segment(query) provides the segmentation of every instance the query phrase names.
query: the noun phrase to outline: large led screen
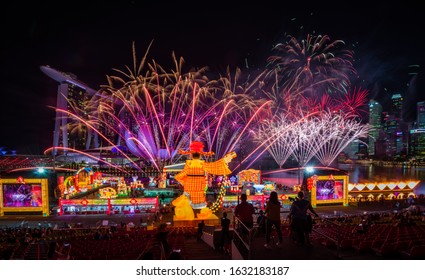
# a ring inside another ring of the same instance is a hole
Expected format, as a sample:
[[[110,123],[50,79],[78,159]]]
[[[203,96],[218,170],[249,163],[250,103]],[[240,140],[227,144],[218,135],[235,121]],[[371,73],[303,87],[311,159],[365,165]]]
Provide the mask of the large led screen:
[[[41,207],[42,205],[41,184],[3,184],[3,207]]]
[[[343,199],[343,191],[344,181],[342,180],[318,180],[316,183],[316,199],[319,200],[336,200]]]

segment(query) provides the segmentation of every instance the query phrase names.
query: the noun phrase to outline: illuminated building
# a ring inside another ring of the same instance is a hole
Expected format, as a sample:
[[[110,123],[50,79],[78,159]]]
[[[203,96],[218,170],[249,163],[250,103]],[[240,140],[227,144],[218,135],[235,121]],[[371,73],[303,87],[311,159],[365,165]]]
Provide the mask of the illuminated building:
[[[422,101],[417,103],[417,128],[425,128],[425,101]]]
[[[383,128],[385,133],[386,155],[389,159],[393,159],[403,157],[407,155],[408,137],[408,128],[407,123],[404,122],[401,117],[402,109],[403,97],[398,93],[392,95],[391,100],[391,110],[390,114],[387,113],[384,118],[384,123]]]
[[[87,118],[87,114],[85,106],[87,100],[97,92],[75,78],[75,75],[64,73],[52,68],[48,66],[40,66],[41,71],[59,83],[57,94],[57,109],[56,113],[53,146],[56,147],[61,146],[67,148],[86,150],[92,146],[98,148],[98,143],[97,134],[96,134],[85,126],[70,117],[65,111],[76,112],[78,113],[78,117],[85,119]]]
[[[382,106],[376,101],[372,99],[369,102],[369,123],[371,127],[371,129],[369,133],[369,139],[368,152],[369,156],[375,156],[376,154],[376,141],[377,143],[379,137],[380,131],[382,128],[381,120],[382,110]]]
[[[410,151],[410,155],[417,158],[424,159],[425,159],[425,129],[423,128],[419,128],[417,129],[411,129],[410,132],[411,140]]]
[[[423,159],[425,158],[425,103],[424,101],[422,102],[418,102],[417,105],[417,119],[416,128],[410,130],[410,156],[412,156],[416,158]]]
[[[391,113],[395,118],[400,119],[401,119],[402,105],[403,101],[403,97],[398,93],[394,94],[393,94],[391,98]]]

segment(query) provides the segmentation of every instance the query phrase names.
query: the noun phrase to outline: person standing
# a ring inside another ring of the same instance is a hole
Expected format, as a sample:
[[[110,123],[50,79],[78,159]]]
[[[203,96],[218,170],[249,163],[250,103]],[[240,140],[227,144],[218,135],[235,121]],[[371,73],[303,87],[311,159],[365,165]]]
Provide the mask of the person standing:
[[[252,228],[253,226],[253,215],[255,212],[254,208],[252,204],[247,202],[247,195],[245,194],[241,194],[241,203],[236,206],[234,214],[240,221],[244,226],[243,225],[241,229],[246,235],[246,231]]]
[[[301,190],[297,195],[299,200],[296,200],[292,203],[290,211],[289,216],[291,220],[291,228],[296,234],[296,241],[301,245],[311,245],[309,236],[311,232],[312,228],[312,224],[311,217],[307,212],[308,210],[316,216],[314,217],[320,217],[315,211],[309,201],[304,199],[304,194]]]
[[[227,252],[228,251],[228,245],[230,242],[230,233],[229,229],[230,225],[230,219],[227,218],[227,213],[223,211],[223,215],[221,219],[221,236],[220,249],[221,249]]]
[[[197,238],[198,241],[200,241],[202,237],[203,233],[203,231],[205,224],[203,219],[199,224],[198,222]]]
[[[270,244],[270,238],[273,225],[274,226],[278,236],[278,240],[280,240],[275,244],[279,247],[283,246],[282,245],[282,233],[281,229],[280,210],[281,205],[278,199],[277,192],[273,191],[272,191],[265,210],[266,222],[266,242],[264,246],[269,249],[271,248]]]

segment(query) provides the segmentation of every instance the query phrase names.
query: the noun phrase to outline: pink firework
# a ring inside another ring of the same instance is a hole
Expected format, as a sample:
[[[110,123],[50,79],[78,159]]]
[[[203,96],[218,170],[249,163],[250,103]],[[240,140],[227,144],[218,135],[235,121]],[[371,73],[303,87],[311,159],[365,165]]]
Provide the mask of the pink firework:
[[[240,76],[239,69],[233,77],[228,70],[227,76],[222,77],[218,80],[209,80],[205,74],[205,68],[195,71],[183,72],[183,59],[177,59],[173,54],[174,70],[167,71],[154,61],[148,63],[145,54],[139,67],[134,64],[133,71],[127,66],[127,72],[116,70],[120,76],[108,76],[109,85],[103,87],[102,92],[93,98],[89,107],[94,109],[90,114],[97,122],[98,130],[102,132],[106,138],[107,131],[114,139],[108,141],[125,145],[132,154],[150,161],[160,171],[164,165],[182,161],[182,156],[177,151],[181,149],[186,149],[192,141],[202,141],[206,143],[206,149],[214,152],[219,157],[238,148],[236,144],[249,138],[251,129],[268,111],[269,101],[255,100],[248,95],[250,84],[244,81]],[[143,73],[144,66],[148,69]]]
[[[266,72],[266,78],[270,79],[273,84],[280,89],[281,94],[290,94],[289,102],[289,106],[294,103],[298,95],[307,96],[311,96],[324,93],[335,94],[344,93],[350,84],[350,76],[356,72],[352,64],[353,59],[352,52],[344,47],[344,42],[340,40],[333,41],[326,35],[308,35],[306,39],[299,41],[294,37],[289,36],[287,43],[281,43],[276,45],[274,49],[276,53],[268,58],[269,68]]]
[[[340,96],[338,102],[337,101],[338,106],[337,106],[336,110],[341,110],[349,114],[354,115],[361,116],[368,111],[364,108],[367,104],[368,90],[354,88],[352,91],[347,92],[347,94]]]

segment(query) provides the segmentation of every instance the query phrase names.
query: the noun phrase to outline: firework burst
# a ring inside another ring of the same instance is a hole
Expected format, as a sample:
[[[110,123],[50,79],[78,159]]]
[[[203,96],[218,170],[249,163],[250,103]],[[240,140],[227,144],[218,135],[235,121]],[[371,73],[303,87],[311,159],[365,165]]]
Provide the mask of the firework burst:
[[[336,94],[345,93],[350,84],[350,76],[356,72],[352,65],[353,57],[352,51],[344,48],[344,42],[340,40],[333,41],[327,36],[309,34],[306,39],[299,41],[294,37],[289,35],[287,43],[280,43],[275,46],[273,50],[276,53],[268,58],[269,68],[265,73],[265,77],[269,84],[272,84],[275,89],[276,93],[280,95],[286,106],[291,107],[299,96],[307,97],[325,93],[332,94]]]
[[[271,122],[267,122],[260,126],[258,135],[271,135],[268,138],[258,137],[256,139],[258,143],[266,143],[266,149],[273,157],[281,169],[287,160],[292,156],[297,160],[300,166],[305,166],[315,157],[325,166],[329,166],[342,151],[351,143],[356,140],[366,137],[370,129],[369,125],[362,124],[357,120],[355,116],[340,112],[323,111],[321,112],[317,111],[316,113],[305,116],[295,121],[292,119],[287,119],[283,117],[276,118]]]
[[[256,123],[267,114],[269,101],[255,100],[247,93],[251,84],[247,82],[241,82],[240,69],[233,77],[228,70],[227,75],[217,80],[209,80],[204,73],[207,68],[183,73],[182,69],[183,59],[177,59],[173,53],[174,70],[168,72],[154,61],[147,63],[146,52],[138,68],[135,63],[132,69],[126,67],[127,72],[116,70],[119,76],[108,76],[108,85],[102,87],[102,92],[91,99],[89,108],[94,108],[90,114],[105,138],[109,131],[118,138],[110,140],[118,144],[125,144],[131,153],[141,158],[149,160],[160,171],[165,164],[173,164],[182,160],[178,150],[187,148],[192,141],[201,141],[206,142],[206,148],[210,151],[214,151],[218,158],[237,148],[237,142],[246,141]],[[144,67],[148,69],[143,72]]]

